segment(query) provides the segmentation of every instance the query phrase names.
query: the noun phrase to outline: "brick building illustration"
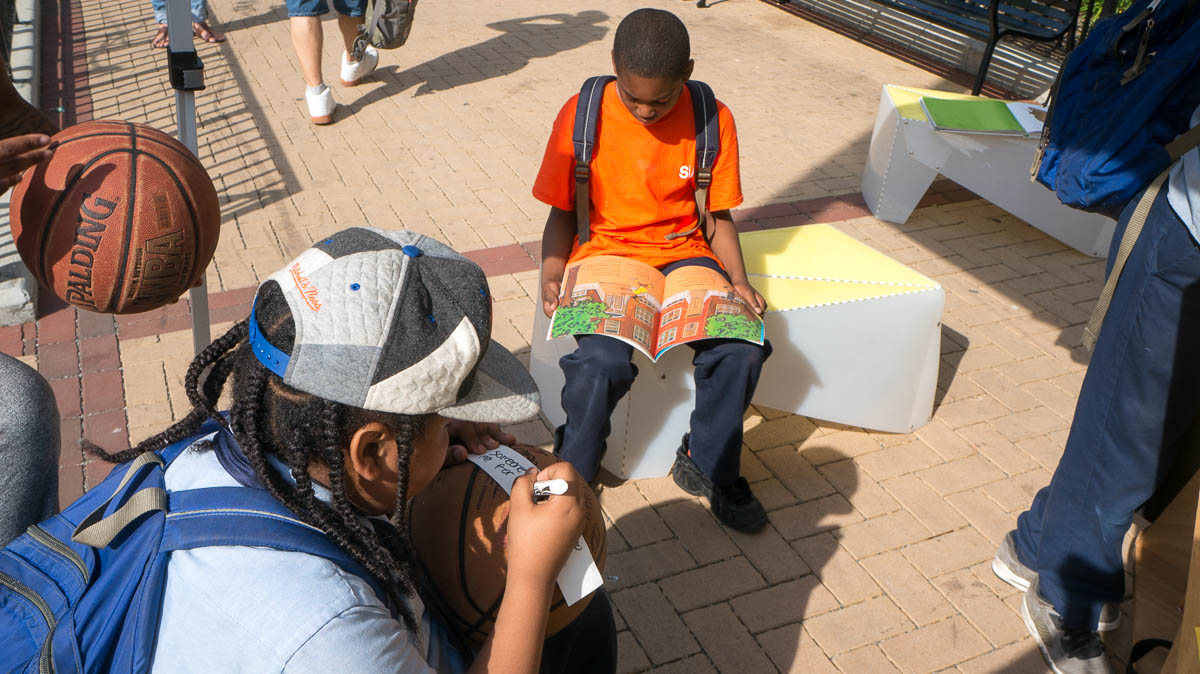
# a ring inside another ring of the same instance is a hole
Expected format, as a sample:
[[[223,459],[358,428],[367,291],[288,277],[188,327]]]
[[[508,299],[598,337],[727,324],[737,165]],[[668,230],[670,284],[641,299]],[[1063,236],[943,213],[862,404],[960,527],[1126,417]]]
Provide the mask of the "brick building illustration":
[[[578,283],[579,266],[568,269],[562,288],[563,296],[570,298],[568,307],[560,307],[560,312],[574,308],[583,309],[589,301],[603,304],[603,310],[590,318],[596,324],[594,333],[623,337],[639,343],[648,349],[653,349],[654,321],[658,307],[655,298],[647,293],[633,294],[637,291],[627,283],[609,282]]]
[[[696,289],[679,292],[665,299],[662,307],[658,339],[655,349],[661,350],[682,342],[686,339],[704,333],[707,319],[714,316],[726,315],[731,316],[744,314],[747,310],[734,293],[717,290],[703,290]]]

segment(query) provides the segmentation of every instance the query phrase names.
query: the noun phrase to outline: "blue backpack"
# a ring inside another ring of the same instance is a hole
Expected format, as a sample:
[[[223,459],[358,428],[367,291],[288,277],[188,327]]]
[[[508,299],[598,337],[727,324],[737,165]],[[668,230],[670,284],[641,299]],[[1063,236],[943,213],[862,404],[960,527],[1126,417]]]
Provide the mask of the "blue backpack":
[[[115,467],[109,477],[57,515],[31,528],[0,551],[0,672],[145,672],[151,668],[160,618],[167,566],[172,551],[211,546],[233,545],[256,546],[303,552],[328,559],[368,582],[382,600],[389,596],[371,575],[316,528],[300,520],[265,490],[246,487],[219,487],[170,492],[164,488],[164,469],[189,446],[220,429],[210,420],[197,435]]]
[[[1200,101],[1200,0],[1136,0],[1126,12],[1098,21],[1086,39],[1069,54],[1056,81],[1052,104],[1033,169],[1035,179],[1054,191],[1064,205],[1115,216],[1124,206],[1200,137],[1167,147],[1189,128],[1189,120]]]

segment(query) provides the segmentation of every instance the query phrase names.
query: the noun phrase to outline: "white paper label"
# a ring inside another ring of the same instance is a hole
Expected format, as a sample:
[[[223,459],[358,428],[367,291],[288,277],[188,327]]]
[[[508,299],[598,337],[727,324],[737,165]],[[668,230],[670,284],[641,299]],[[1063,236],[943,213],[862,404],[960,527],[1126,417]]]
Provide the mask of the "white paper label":
[[[567,605],[572,605],[601,586],[603,579],[594,561],[588,545],[581,536],[565,563],[557,578],[557,582]],[[523,456],[511,448],[504,445],[483,454],[472,454],[467,457],[492,478],[509,494],[515,480],[535,466]]]

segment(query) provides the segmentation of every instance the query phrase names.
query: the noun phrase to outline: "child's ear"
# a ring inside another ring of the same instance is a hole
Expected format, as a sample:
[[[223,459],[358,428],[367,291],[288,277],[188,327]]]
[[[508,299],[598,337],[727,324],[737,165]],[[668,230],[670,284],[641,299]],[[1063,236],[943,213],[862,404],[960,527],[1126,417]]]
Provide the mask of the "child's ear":
[[[694,59],[689,59],[689,60],[683,74],[683,78],[682,78],[684,82],[689,81],[693,73],[694,67]]]
[[[397,451],[395,434],[385,425],[378,422],[368,422],[355,431],[351,439],[348,454],[350,465],[356,473],[366,480],[376,481],[394,465],[394,457]]]

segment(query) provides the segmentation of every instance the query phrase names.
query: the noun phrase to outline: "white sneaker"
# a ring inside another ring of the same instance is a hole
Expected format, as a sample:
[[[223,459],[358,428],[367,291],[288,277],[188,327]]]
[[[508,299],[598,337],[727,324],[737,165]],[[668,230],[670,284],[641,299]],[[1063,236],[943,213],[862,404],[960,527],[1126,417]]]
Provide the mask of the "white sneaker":
[[[333,114],[336,104],[333,98],[331,89],[326,85],[320,94],[313,94],[306,89],[306,99],[311,119],[314,124],[321,125],[325,125],[330,124],[333,120]]]
[[[348,62],[348,53],[344,51],[341,60],[340,77],[343,85],[349,87],[355,86],[376,68],[379,59],[378,50],[372,46],[367,45],[362,58],[358,61],[353,63]]]

